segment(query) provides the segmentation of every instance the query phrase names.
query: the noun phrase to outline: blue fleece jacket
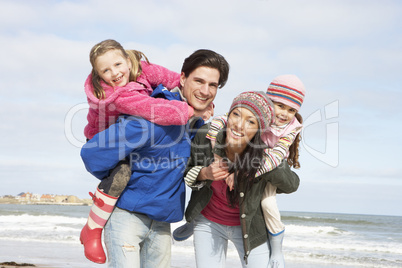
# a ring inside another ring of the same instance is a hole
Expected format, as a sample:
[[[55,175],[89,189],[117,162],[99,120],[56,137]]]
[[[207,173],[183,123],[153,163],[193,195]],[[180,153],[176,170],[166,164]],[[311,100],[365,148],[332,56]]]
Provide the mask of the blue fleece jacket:
[[[88,171],[99,179],[105,178],[118,162],[126,157],[130,158],[132,174],[127,186],[121,195],[116,205],[117,207],[131,211],[148,215],[151,219],[168,222],[176,222],[183,219],[185,200],[185,187],[183,175],[190,154],[191,146],[188,124],[183,126],[159,126],[139,117],[129,116],[121,116],[116,123],[105,130],[97,134],[82,147],[81,156]],[[156,93],[161,94],[168,99],[180,99],[179,95],[165,90],[155,89]]]

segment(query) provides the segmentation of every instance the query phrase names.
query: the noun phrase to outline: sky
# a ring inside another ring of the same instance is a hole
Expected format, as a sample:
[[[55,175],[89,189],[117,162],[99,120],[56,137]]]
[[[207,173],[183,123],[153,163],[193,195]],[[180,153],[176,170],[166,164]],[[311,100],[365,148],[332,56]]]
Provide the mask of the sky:
[[[92,46],[105,39],[116,39],[127,49],[135,49],[144,52],[150,61],[179,72],[184,59],[197,49],[206,48],[222,54],[230,64],[229,82],[217,93],[215,115],[227,113],[233,98],[241,92],[253,90],[265,91],[274,77],[284,74],[296,74],[306,86],[306,97],[300,112],[305,121],[300,150],[301,169],[295,170],[302,181],[298,191],[288,195],[278,195],[278,207],[284,211],[296,211],[388,215],[402,215],[402,175],[400,134],[402,130],[400,101],[402,97],[402,1],[348,0],[329,1],[325,0],[266,0],[140,1],[136,0],[122,1],[57,1],[1,0],[0,5],[0,132],[0,195],[15,195],[24,192],[76,195],[81,198],[88,198],[88,191],[94,191],[99,181],[87,172],[80,157],[80,149],[85,141],[83,130],[86,124],[87,105],[83,84],[90,71],[89,52]]]

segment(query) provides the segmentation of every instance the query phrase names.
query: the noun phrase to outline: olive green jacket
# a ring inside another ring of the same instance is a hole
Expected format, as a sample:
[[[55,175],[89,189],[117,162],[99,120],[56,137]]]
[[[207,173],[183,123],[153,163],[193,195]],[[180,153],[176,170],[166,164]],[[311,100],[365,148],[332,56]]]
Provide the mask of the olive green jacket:
[[[277,168],[256,178],[250,190],[245,193],[240,185],[240,194],[239,198],[240,210],[240,220],[243,237],[243,242],[245,255],[244,258],[246,261],[251,250],[267,241],[268,235],[261,207],[261,198],[268,181],[278,188],[278,193],[291,193],[297,190],[300,181],[296,173],[291,171],[286,161],[283,161]],[[214,161],[214,153],[222,157],[226,157],[224,151],[217,146],[213,151],[210,140],[205,137],[209,127],[209,123],[200,128],[193,140],[191,154],[185,174],[186,183],[193,189],[190,200],[185,213],[186,221],[191,222],[199,215],[209,202],[213,192],[210,187],[212,180],[197,182],[196,178],[202,167],[206,167]],[[218,135],[216,140],[216,144],[224,144],[224,134],[222,130]]]

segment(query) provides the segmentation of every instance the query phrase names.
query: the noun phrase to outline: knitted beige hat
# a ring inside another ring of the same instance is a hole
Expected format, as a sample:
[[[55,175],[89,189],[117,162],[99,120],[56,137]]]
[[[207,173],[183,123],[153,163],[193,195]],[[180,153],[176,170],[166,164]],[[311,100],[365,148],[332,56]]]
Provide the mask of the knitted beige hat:
[[[272,102],[264,92],[260,91],[259,92],[255,91],[251,91],[249,92],[244,92],[240,94],[234,99],[232,104],[230,108],[229,114],[237,107],[244,107],[250,110],[256,117],[258,121],[261,130],[263,131],[267,130],[273,121],[274,115],[274,111]]]

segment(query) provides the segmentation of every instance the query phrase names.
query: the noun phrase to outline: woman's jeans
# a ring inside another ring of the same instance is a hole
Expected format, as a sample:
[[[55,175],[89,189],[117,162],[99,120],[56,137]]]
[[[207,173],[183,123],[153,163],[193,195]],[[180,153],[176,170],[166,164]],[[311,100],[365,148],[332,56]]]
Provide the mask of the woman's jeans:
[[[150,219],[147,215],[126,211],[116,207],[105,227],[105,240],[108,256],[108,267],[117,268],[129,267],[140,268],[155,268],[170,267],[171,263],[171,237],[170,224],[166,222],[161,222]]]
[[[225,267],[226,257],[228,245],[228,241],[232,241],[237,249],[242,265],[242,267],[253,268],[261,268],[268,267],[270,253],[268,243],[264,243],[256,248],[252,249],[248,258],[248,263],[246,266],[244,259],[244,251],[241,226],[228,226],[212,222],[200,214],[194,221],[194,243],[197,268],[221,268]]]

